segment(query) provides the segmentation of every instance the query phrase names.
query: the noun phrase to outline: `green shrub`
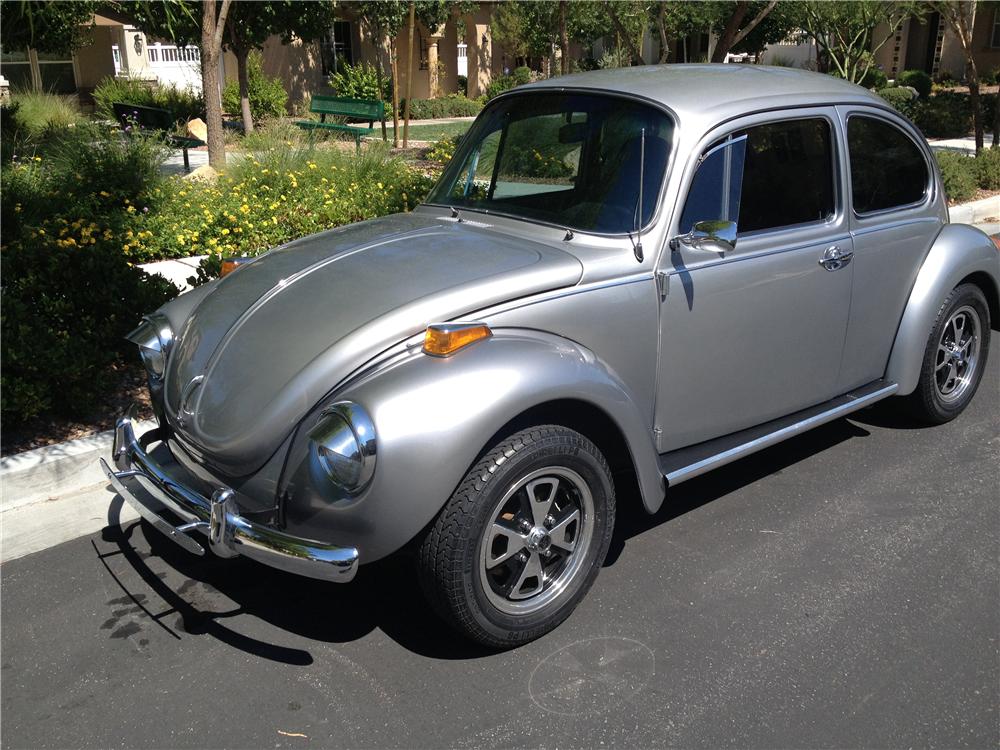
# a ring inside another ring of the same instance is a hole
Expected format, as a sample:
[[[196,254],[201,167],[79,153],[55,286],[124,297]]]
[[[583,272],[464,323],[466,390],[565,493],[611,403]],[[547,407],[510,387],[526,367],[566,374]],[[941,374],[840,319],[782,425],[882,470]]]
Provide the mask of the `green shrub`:
[[[511,75],[517,85],[523,85],[532,81],[532,72],[530,68],[526,66],[519,66],[512,71]]]
[[[136,133],[129,136],[94,125],[81,125],[50,139],[44,154],[18,158],[11,167],[0,172],[0,220],[3,226],[3,244],[13,243],[29,236],[49,237],[61,247],[82,247],[96,244],[99,239],[110,239],[135,214],[155,208],[158,187],[163,180],[158,169],[170,152],[157,134]]]
[[[897,76],[896,83],[900,86],[908,86],[914,88],[922,98],[926,99],[931,96],[932,86],[932,80],[929,74],[921,70],[905,70]]]
[[[518,85],[515,79],[510,75],[500,75],[493,78],[487,88],[485,94],[485,99],[489,101],[502,93]]]
[[[381,100],[384,104],[387,118],[392,116],[391,105],[392,98],[391,89],[391,79],[387,76],[383,76],[381,88],[379,84],[379,78],[377,68],[369,62],[364,62],[354,65],[344,62],[338,66],[338,71],[330,76],[329,84],[337,96],[359,99],[374,100]]]
[[[28,138],[37,139],[49,130],[71,128],[85,120],[80,111],[74,98],[44,92],[27,91],[12,93],[11,103],[16,109],[11,122],[15,128]]]
[[[1000,81],[1000,68],[995,68],[980,74],[980,84],[990,86],[997,85]]]
[[[415,120],[470,116],[476,116],[484,106],[484,99],[468,99],[464,94],[452,94],[445,97],[433,99],[415,99],[410,101],[410,117]],[[404,112],[405,100],[400,103],[400,113]]]
[[[128,264],[117,246],[101,239],[96,246],[83,249],[58,246],[53,238],[40,237],[5,248],[0,257],[3,302],[0,324],[2,335],[2,417],[6,425],[16,425],[40,413],[51,412],[69,418],[87,413],[115,381],[113,367],[127,357],[135,358],[134,348],[122,339],[145,313],[155,309],[177,293],[176,287],[159,277],[151,277]]]
[[[135,79],[108,77],[101,81],[93,92],[96,114],[103,119],[116,120],[112,105],[116,103],[123,103],[162,108],[171,111],[178,128],[191,119],[204,117],[204,99],[189,89],[180,89],[170,86],[159,86],[151,87],[148,83]]]
[[[248,95],[251,113],[255,122],[284,116],[287,112],[286,108],[288,96],[280,79],[264,75],[262,54],[256,50],[250,53],[247,63],[248,83]],[[222,101],[224,110],[229,113],[238,114],[242,113],[242,108],[238,81],[231,81],[223,88]]]
[[[459,141],[464,136],[460,135],[446,137],[434,142],[424,155],[427,160],[443,165],[448,164],[453,157]]]
[[[913,120],[919,107],[918,100],[909,89],[900,87],[892,87],[878,90],[877,94],[884,99],[894,108],[902,114]]]
[[[469,94],[468,93],[468,77],[464,75],[458,75],[456,80],[458,88],[458,93],[465,95]]]
[[[949,201],[956,202],[966,201],[975,195],[977,189],[976,160],[963,153],[951,151],[938,151],[936,155],[942,177],[945,193]]]
[[[334,148],[311,148],[306,140],[283,125],[255,132],[244,140],[245,156],[231,164],[215,184],[171,178],[162,189],[162,207],[145,215],[136,214],[121,242],[126,256],[137,263],[161,258],[211,253],[216,257],[235,255],[254,255],[296,238],[341,225],[410,209],[422,200],[431,186],[431,179],[391,155],[380,143],[365,147],[360,156]]]
[[[598,68],[603,69],[607,69],[629,67],[631,64],[631,55],[622,47],[618,47],[604,52],[597,62]]]
[[[985,148],[976,156],[975,163],[978,183],[980,188],[987,190],[1000,190],[1000,147],[995,146],[991,148]]]
[[[938,138],[966,137],[972,126],[971,105],[967,94],[952,92],[939,92],[925,101],[921,101],[916,111],[915,122],[927,137]]]

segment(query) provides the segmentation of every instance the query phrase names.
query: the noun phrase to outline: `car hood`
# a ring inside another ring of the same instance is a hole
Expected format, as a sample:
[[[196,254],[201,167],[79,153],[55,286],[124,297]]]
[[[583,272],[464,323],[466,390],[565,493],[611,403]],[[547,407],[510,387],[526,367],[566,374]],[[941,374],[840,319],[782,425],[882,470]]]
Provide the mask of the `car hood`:
[[[265,462],[297,422],[343,379],[384,350],[423,330],[429,323],[447,321],[506,300],[578,283],[583,269],[577,258],[554,247],[494,233],[487,228],[425,215],[398,214],[313,235],[271,251],[225,278],[200,302],[182,326],[168,364],[164,391],[167,416],[183,441],[209,461],[235,475],[247,475]]]

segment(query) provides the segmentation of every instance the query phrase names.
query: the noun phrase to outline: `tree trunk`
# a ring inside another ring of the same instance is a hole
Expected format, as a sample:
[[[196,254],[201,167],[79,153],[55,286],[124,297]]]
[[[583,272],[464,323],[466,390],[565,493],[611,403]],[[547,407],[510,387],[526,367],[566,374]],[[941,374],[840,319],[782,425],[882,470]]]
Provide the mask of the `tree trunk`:
[[[733,12],[730,16],[716,44],[711,57],[711,63],[721,63],[725,61],[726,56],[732,47],[740,27],[749,9],[749,3],[744,1],[737,2]]]
[[[398,117],[399,104],[398,65],[397,63],[396,42],[391,40],[390,47],[391,81],[392,87],[393,131],[393,148],[399,148],[399,115]]]
[[[405,104],[403,134],[403,147],[408,149],[408,130],[410,118],[410,104],[412,96],[412,87],[413,67],[412,62],[413,54],[413,45],[415,25],[415,4],[414,0],[410,0],[409,6],[407,51],[406,66],[407,82]]]
[[[567,27],[567,0],[560,0],[559,5],[559,34],[561,53],[561,71],[562,75],[566,75],[570,73],[569,43]]]
[[[640,65],[645,64],[640,51],[633,39],[624,27],[614,7],[609,4],[608,9],[610,17],[618,36],[618,42],[620,45],[623,39],[626,44],[634,65]]]
[[[970,102],[973,112],[973,123],[975,139],[975,148],[977,156],[982,150],[984,145],[984,127],[981,103],[980,88],[977,69],[974,61],[970,54],[967,76],[970,94]]]
[[[220,90],[219,67],[221,52],[222,33],[231,0],[222,0],[216,16],[216,0],[204,0],[202,7],[202,32],[201,37],[202,61],[202,79],[206,113],[207,139],[209,163],[214,169],[221,170],[225,168],[226,162]]]
[[[992,130],[992,146],[996,148],[1000,148],[1000,91],[997,92],[995,101],[993,127]]]
[[[656,22],[660,43],[659,64],[665,64],[669,58],[669,42],[666,31],[665,22],[666,3],[660,3]]]
[[[233,51],[236,58],[242,118],[243,123],[244,133],[249,133],[254,130],[254,126],[249,99],[248,62],[249,49],[244,48],[234,48]]]

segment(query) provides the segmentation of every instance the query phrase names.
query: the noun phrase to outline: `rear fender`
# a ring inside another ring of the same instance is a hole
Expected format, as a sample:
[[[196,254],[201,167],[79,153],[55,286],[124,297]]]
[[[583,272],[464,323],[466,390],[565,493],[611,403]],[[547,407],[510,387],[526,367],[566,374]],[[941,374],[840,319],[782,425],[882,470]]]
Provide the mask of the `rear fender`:
[[[989,278],[994,288],[985,292],[995,294],[1000,282],[1000,253],[987,234],[974,227],[962,224],[950,224],[944,226],[933,244],[920,269],[902,316],[887,366],[886,379],[899,383],[898,396],[913,393],[917,385],[928,338],[942,304],[951,291],[969,276]]]

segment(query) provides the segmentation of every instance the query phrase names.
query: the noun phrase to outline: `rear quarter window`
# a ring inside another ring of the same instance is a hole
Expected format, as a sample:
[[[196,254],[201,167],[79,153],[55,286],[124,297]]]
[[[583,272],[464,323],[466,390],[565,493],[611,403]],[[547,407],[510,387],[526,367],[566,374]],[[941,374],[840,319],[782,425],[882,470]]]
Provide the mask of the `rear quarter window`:
[[[856,213],[863,214],[911,205],[922,201],[927,191],[929,173],[924,155],[912,139],[896,126],[883,120],[860,115],[852,115],[848,121],[847,132],[851,174],[853,208]]]

